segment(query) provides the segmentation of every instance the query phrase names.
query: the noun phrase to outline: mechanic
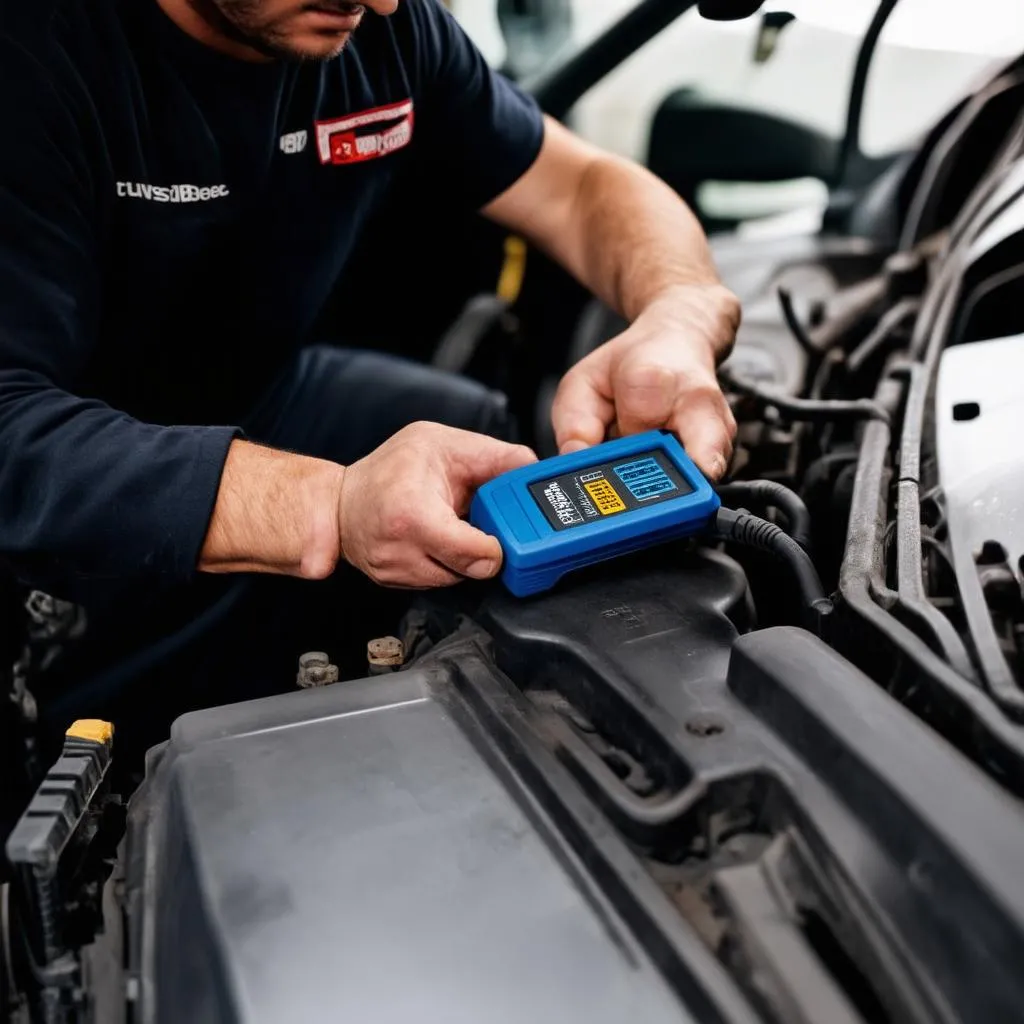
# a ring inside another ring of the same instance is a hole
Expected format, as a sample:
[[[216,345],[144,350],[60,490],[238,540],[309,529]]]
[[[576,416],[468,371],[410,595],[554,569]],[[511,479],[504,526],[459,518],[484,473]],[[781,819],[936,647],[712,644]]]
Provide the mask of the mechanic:
[[[474,488],[535,456],[503,439],[503,404],[481,386],[384,355],[315,344],[314,327],[371,212],[426,167],[441,167],[458,184],[451,197],[533,242],[627,319],[632,326],[567,372],[553,406],[553,426],[563,452],[650,427],[672,427],[710,477],[726,470],[735,425],[715,377],[739,324],[739,304],[718,278],[699,224],[673,192],[639,166],[599,151],[540,113],[532,100],[491,69],[438,0],[20,0],[0,0],[0,553],[20,581],[98,610],[173,593],[182,623],[211,602],[209,580],[217,574],[272,574],[323,581],[345,561],[387,588],[430,588],[498,573],[501,548],[461,519]]]

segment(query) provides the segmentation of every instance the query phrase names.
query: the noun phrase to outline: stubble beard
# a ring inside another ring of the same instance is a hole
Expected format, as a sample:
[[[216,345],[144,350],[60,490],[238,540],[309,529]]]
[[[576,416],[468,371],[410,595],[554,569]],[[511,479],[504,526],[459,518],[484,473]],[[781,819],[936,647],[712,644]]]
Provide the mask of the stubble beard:
[[[311,53],[298,50],[288,43],[287,36],[275,32],[273,26],[261,24],[258,15],[262,0],[187,0],[192,9],[218,31],[234,42],[242,44],[268,58],[297,63],[328,60],[339,55],[346,46],[349,36],[342,39],[329,51]]]

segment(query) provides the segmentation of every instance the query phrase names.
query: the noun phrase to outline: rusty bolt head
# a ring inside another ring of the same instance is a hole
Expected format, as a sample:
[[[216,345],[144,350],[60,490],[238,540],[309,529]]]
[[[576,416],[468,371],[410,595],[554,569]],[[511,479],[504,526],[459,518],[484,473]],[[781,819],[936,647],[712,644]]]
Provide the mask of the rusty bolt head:
[[[323,652],[308,652],[299,657],[299,669],[296,682],[300,687],[309,688],[322,686],[337,682],[339,677],[339,671],[337,666],[330,663],[328,655]]]
[[[394,667],[403,665],[405,656],[404,646],[401,640],[391,636],[371,640],[367,647],[367,656],[370,666]]]

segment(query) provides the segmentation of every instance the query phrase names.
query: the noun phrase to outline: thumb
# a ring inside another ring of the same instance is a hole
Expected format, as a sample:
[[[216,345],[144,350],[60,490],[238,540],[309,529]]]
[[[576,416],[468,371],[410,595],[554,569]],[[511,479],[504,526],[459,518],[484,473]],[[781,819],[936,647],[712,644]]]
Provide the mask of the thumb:
[[[442,458],[442,478],[435,478],[436,486],[425,491],[418,517],[418,539],[425,554],[435,562],[457,574],[480,579],[488,578],[500,571],[503,555],[499,541],[460,518],[467,510],[473,493],[478,487],[503,473],[536,462],[536,456],[528,447],[509,443],[469,431],[448,428],[440,435],[435,449]]]
[[[730,408],[720,390],[711,386],[695,389],[688,394],[674,417],[672,428],[685,446],[687,451],[705,475],[714,480],[720,479],[726,471],[732,455],[736,424]]]
[[[424,520],[422,538],[424,551],[436,562],[458,574],[478,579],[490,578],[499,572],[503,561],[503,554],[499,541],[459,518],[451,510],[439,508],[430,510]]]

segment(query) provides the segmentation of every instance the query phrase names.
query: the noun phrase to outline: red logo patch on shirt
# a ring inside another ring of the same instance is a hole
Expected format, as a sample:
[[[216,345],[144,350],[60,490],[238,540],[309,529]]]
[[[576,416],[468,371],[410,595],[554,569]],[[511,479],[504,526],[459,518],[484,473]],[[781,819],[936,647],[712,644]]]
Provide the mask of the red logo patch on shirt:
[[[319,157],[322,164],[342,165],[362,162],[381,157],[405,148],[411,142],[414,117],[414,101],[408,100],[372,109],[337,119],[314,122]]]

